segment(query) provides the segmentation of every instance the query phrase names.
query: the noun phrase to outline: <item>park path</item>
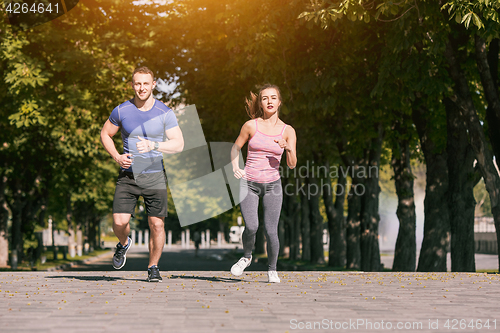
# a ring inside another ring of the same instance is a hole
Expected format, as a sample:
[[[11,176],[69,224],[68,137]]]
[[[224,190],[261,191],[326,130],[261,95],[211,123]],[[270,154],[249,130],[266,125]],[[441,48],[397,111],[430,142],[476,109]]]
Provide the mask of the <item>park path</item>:
[[[268,284],[264,264],[252,264],[254,269],[264,266],[261,271],[247,271],[240,278],[231,276],[227,269],[233,261],[215,256],[221,250],[200,251],[200,258],[194,258],[194,252],[182,251],[164,253],[161,266],[186,267],[198,266],[198,270],[162,270],[164,281],[160,283],[147,283],[144,267],[147,263],[146,252],[137,250],[130,253],[127,264],[122,271],[112,270],[108,258],[101,258],[85,269],[96,269],[88,271],[24,272],[0,272],[0,332],[62,332],[66,333],[87,332],[228,332],[330,332],[335,331],[378,332],[386,330],[397,332],[494,332],[500,330],[500,276],[496,274],[464,273],[415,273],[311,272],[280,272],[281,284]]]
[[[165,247],[164,252],[160,261],[159,265],[161,269],[180,271],[184,270],[189,271],[220,271],[229,270],[231,266],[238,258],[242,253],[241,245],[233,244],[228,244],[222,248],[200,249],[197,258],[193,249],[183,249],[180,245],[176,244],[169,248]],[[125,269],[131,271],[142,271],[146,269],[148,262],[148,251],[146,246],[134,246],[129,253],[127,257],[127,264]],[[75,271],[107,271],[111,269],[111,258],[112,254],[111,251],[108,255],[100,256],[98,260],[90,260],[90,263],[83,264],[65,269]],[[475,254],[476,271],[493,270],[498,269],[498,256],[489,254]],[[381,255],[381,261],[385,268],[391,269],[394,258],[393,254],[384,254]],[[252,271],[261,271],[266,269],[265,260],[261,260],[261,262],[252,264],[247,270]],[[448,252],[447,265],[448,271],[451,271],[451,256]]]
[[[238,250],[233,245],[232,247],[208,249],[200,249],[196,257],[194,248],[190,249],[184,249],[177,245],[175,245],[170,248],[165,248],[159,263],[160,271],[229,271],[231,267],[239,258],[242,254],[242,249]],[[123,269],[129,271],[146,271],[148,264],[148,249],[144,246],[133,246],[127,255],[126,265]],[[109,254],[101,257],[97,260],[64,269],[67,271],[105,271],[114,270],[111,263],[112,251]],[[267,269],[265,264],[266,260],[259,262],[255,262],[246,270],[251,271],[262,271]]]

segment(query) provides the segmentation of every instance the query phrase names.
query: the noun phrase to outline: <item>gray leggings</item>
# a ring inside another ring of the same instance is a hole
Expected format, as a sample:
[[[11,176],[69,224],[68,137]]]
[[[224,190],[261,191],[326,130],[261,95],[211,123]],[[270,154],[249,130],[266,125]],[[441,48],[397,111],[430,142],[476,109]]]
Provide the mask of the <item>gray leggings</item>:
[[[268,262],[269,270],[276,270],[277,262],[279,251],[278,225],[282,204],[283,196],[282,192],[281,179],[270,183],[257,183],[241,179],[240,196],[244,198],[240,204],[241,211],[245,222],[245,228],[242,237],[244,252],[244,257],[250,258],[254,245],[259,224],[258,217],[258,212],[259,198],[262,198],[264,224],[267,242]]]

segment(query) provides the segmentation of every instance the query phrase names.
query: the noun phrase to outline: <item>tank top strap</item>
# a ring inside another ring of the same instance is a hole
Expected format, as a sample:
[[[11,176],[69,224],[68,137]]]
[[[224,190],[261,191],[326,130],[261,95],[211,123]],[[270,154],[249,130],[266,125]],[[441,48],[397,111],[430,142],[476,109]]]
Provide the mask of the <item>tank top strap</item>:
[[[285,124],[280,134],[281,135],[283,135],[284,131],[287,126],[286,124]]]
[[[258,118],[255,118],[256,129],[256,133],[258,130]]]

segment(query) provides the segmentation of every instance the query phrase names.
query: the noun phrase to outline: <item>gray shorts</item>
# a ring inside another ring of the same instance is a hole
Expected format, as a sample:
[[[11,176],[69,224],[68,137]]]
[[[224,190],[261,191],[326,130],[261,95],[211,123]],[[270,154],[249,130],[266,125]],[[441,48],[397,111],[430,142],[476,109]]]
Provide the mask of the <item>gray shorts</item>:
[[[113,213],[122,213],[134,215],[136,205],[139,197],[142,196],[146,207],[146,212],[148,216],[161,217],[165,217],[168,215],[167,208],[167,192],[165,175],[163,172],[147,173],[134,176],[134,174],[129,172],[120,171],[116,185],[113,204]]]

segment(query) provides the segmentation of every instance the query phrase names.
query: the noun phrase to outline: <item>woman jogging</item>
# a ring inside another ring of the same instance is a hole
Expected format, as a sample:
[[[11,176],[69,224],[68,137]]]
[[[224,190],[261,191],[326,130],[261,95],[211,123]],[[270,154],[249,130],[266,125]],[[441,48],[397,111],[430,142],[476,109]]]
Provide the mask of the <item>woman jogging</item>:
[[[235,178],[241,179],[240,197],[244,198],[240,204],[241,210],[245,224],[245,229],[242,236],[244,255],[231,269],[231,273],[236,276],[240,276],[251,263],[254,244],[259,223],[258,218],[258,211],[259,199],[262,199],[264,224],[267,241],[268,263],[268,274],[269,282],[280,283],[276,269],[279,250],[278,225],[283,196],[279,169],[282,153],[286,150],[287,165],[291,168],[295,167],[297,162],[296,153],[296,135],[294,129],[279,119],[279,111],[281,104],[280,90],[277,86],[267,84],[261,88],[258,95],[251,93],[251,98],[246,100],[246,110],[251,119],[244,124],[236,141],[231,151],[231,159]],[[240,169],[238,162],[240,150],[248,140],[248,151],[246,164],[244,169]]]

